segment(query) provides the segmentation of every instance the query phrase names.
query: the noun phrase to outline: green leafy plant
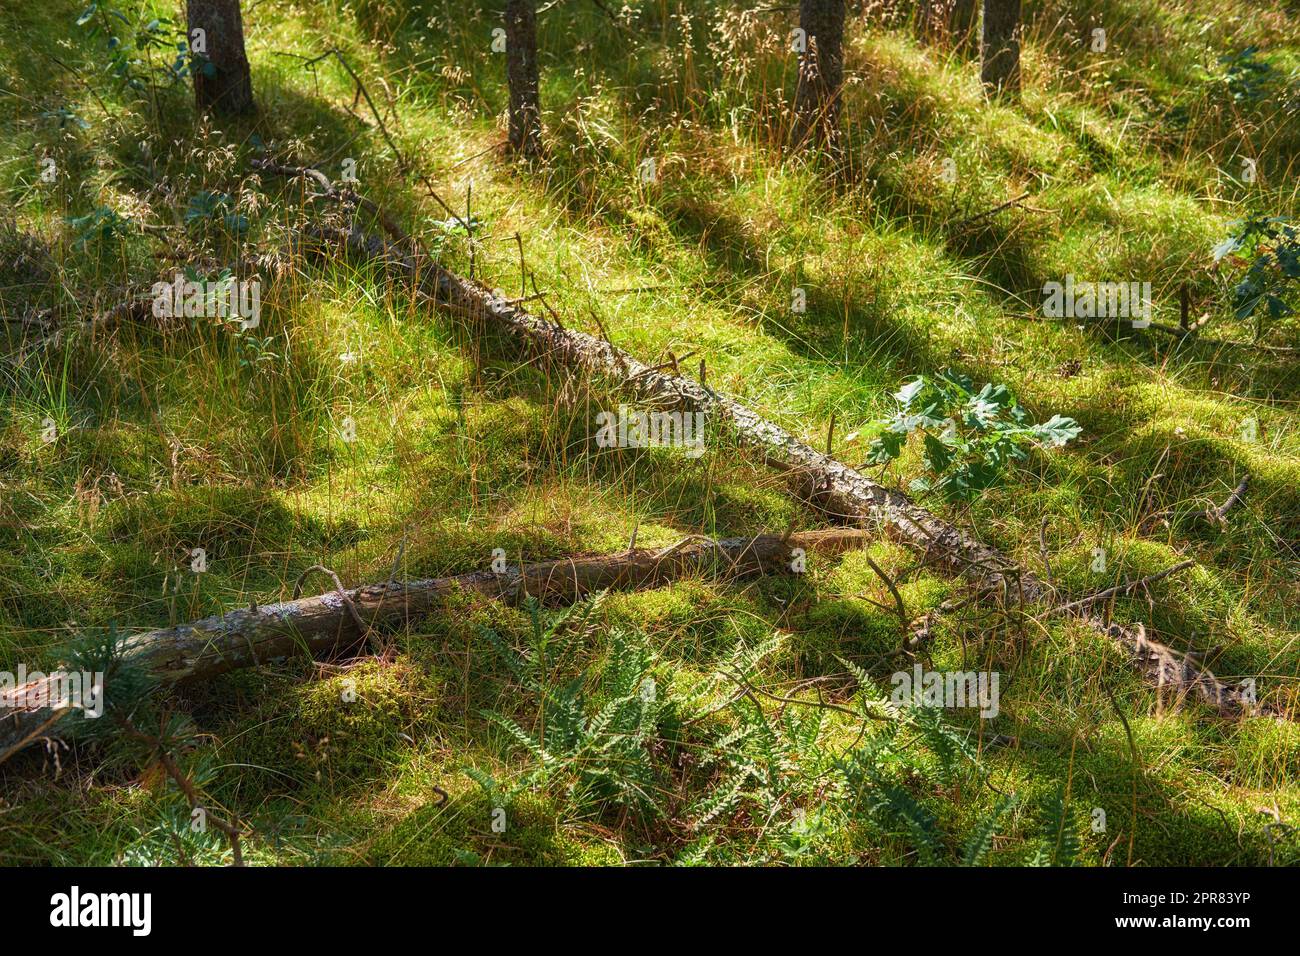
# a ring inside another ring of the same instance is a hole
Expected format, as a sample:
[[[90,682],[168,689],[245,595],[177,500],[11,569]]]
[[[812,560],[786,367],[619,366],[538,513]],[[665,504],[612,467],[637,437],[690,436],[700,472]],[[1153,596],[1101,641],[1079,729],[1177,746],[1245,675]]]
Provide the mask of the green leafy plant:
[[[239,367],[249,370],[257,370],[264,365],[273,364],[281,361],[282,357],[274,348],[275,336],[258,337],[250,334],[240,334],[240,346]]]
[[[228,194],[204,190],[195,194],[190,200],[183,219],[187,225],[219,219],[228,231],[235,235],[241,235],[248,230],[249,222],[247,217],[233,210],[233,199]]]
[[[1223,81],[1234,102],[1244,106],[1254,106],[1275,95],[1285,83],[1286,76],[1270,63],[1259,56],[1260,48],[1256,45],[1251,45],[1234,54],[1221,57],[1218,62],[1226,67]]]
[[[969,378],[946,368],[934,376],[919,376],[905,385],[894,395],[900,407],[893,417],[876,423],[884,429],[871,445],[868,464],[887,464],[900,456],[911,433],[918,432],[923,436],[923,457],[931,476],[915,479],[910,486],[917,491],[936,490],[951,498],[968,498],[997,482],[1008,462],[1025,460],[1031,447],[1060,447],[1079,435],[1082,428],[1072,419],[1055,414],[1048,422],[1035,425],[1005,385],[986,384],[978,389]]]
[[[182,272],[187,281],[201,285],[206,314],[212,315],[219,299],[230,295],[231,287],[237,282],[230,267],[224,267],[214,274],[207,274],[187,265]],[[281,357],[270,350],[271,336],[260,339],[240,329],[240,367],[251,367],[263,362],[276,360]],[[214,320],[238,329],[239,316],[227,316]],[[202,316],[188,316],[188,322],[190,329],[196,329],[207,320]]]
[[[57,120],[59,129],[64,129],[70,124],[82,130],[90,129],[90,123],[80,117],[72,111],[63,106],[55,110],[43,111],[40,116],[44,119]]]
[[[1293,302],[1300,275],[1300,231],[1284,217],[1258,217],[1237,222],[1231,235],[1215,247],[1213,254],[1216,262],[1227,258],[1247,268],[1246,274],[1233,287],[1232,293],[1235,316],[1239,319],[1257,317],[1257,335],[1263,334],[1263,315],[1275,320],[1295,313]]]
[[[93,241],[106,242],[125,235],[129,221],[108,207],[100,206],[85,216],[77,217],[67,217],[66,222],[78,233],[74,243],[78,248],[83,248]]]
[[[119,9],[106,9],[96,2],[88,5],[76,19],[76,25],[85,29],[89,38],[102,41],[105,54],[104,69],[122,86],[142,95],[158,85],[172,85],[200,69],[210,76],[216,74],[213,65],[200,55],[191,53],[185,32],[170,17],[152,18],[142,23],[133,20]],[[175,56],[155,63],[155,55],[164,51]]]

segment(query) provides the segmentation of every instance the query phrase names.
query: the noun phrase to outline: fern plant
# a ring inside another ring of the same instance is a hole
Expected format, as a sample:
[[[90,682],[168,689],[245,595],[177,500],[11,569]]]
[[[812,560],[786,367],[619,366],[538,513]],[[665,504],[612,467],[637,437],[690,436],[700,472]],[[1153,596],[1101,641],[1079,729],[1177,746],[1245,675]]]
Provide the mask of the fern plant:
[[[972,867],[984,865],[1003,817],[1017,805],[1017,796],[1012,793],[1002,797],[990,812],[982,817],[972,828],[965,845],[961,861],[964,866]]]
[[[971,827],[959,858],[949,849],[937,815],[904,783],[905,779],[922,790],[951,791],[971,776],[982,785],[988,776],[969,738],[969,734],[949,724],[937,709],[921,708],[889,709],[895,720],[869,742],[837,761],[854,808],[863,808],[883,829],[909,841],[923,864],[960,863],[970,866],[983,865],[1003,818],[1015,806],[1015,794],[1006,795]],[[905,731],[934,758],[933,763],[923,762],[906,738]],[[845,663],[863,686],[869,686],[869,676],[846,660]]]
[[[696,831],[724,824],[739,814],[762,822],[765,838],[758,850],[789,860],[810,854],[825,826],[818,799],[821,784],[833,762],[822,742],[826,713],[818,708],[785,708],[781,714],[769,716],[751,695],[745,695],[726,709],[735,722],[707,746],[699,767],[714,774],[714,782],[686,813]],[[780,646],[778,634],[755,645],[741,643],[704,689],[712,693],[725,683],[729,693],[756,680],[761,661]]]
[[[923,864],[935,866],[946,854],[937,817],[899,782],[900,777],[895,771],[904,764],[895,746],[900,725],[892,723],[880,734],[839,761],[839,767],[845,779],[854,807],[864,809],[885,830],[907,836]]]
[[[560,683],[548,675],[548,653],[561,629],[569,625],[577,613],[582,629],[590,624],[599,599],[580,612],[569,611],[547,626],[535,601],[528,604],[533,627],[530,651],[521,655],[505,645],[499,634],[488,629],[483,634],[499,648],[519,682],[538,702],[535,730],[526,729],[510,715],[487,711],[484,716],[505,731],[514,743],[534,757],[536,765],[519,784],[533,787],[563,775],[571,781],[572,795],[579,806],[598,810],[609,803],[649,814],[658,813],[656,801],[657,775],[650,751],[658,741],[674,734],[675,705],[664,697],[652,674],[654,659],[643,638],[618,628],[609,632],[609,652],[591,690],[585,673]]]
[[[1080,855],[1081,843],[1074,814],[1065,795],[1065,786],[1061,784],[1048,802],[1042,827],[1040,847],[1030,862],[1030,866],[1051,866],[1068,867],[1076,865]]]

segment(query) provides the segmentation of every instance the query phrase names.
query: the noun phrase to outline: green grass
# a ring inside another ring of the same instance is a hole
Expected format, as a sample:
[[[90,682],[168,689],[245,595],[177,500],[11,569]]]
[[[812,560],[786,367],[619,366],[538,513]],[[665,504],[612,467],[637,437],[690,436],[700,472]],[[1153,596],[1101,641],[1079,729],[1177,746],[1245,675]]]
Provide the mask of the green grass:
[[[1066,449],[1036,456],[966,506],[920,499],[1040,574],[1040,527],[1055,583],[1075,596],[1194,558],[1194,569],[1113,610],[1177,648],[1221,646],[1212,667],[1227,680],[1255,676],[1263,695],[1293,710],[1300,675],[1300,433],[1293,319],[1254,346],[1254,329],[1230,317],[1230,276],[1212,267],[1210,249],[1244,216],[1297,213],[1295,93],[1234,100],[1219,59],[1255,43],[1285,79],[1300,63],[1300,37],[1283,5],[1180,0],[1026,4],[1025,91],[1020,105],[988,105],[975,63],[919,42],[900,16],[855,17],[843,111],[850,169],[838,181],[810,160],[782,155],[795,60],[785,52],[789,13],[743,14],[703,0],[638,3],[614,24],[592,3],[557,4],[540,17],[546,159],[520,167],[501,154],[504,64],[489,51],[497,14],[426,0],[312,6],[267,1],[244,13],[260,117],[215,125],[195,117],[186,87],[123,91],[102,70],[102,51],[63,0],[15,10],[0,29],[0,315],[47,307],[75,319],[186,265],[215,271],[241,241],[214,226],[177,225],[191,195],[205,189],[231,195],[252,224],[245,244],[277,246],[286,229],[319,207],[300,187],[249,173],[248,158],[263,145],[338,177],[345,158],[358,159],[359,187],[430,243],[447,213],[410,179],[346,74],[331,60],[308,72],[299,58],[336,46],[363,78],[403,156],[462,210],[481,218],[474,270],[515,296],[525,262],[565,325],[597,331],[647,362],[693,353],[686,366],[817,447],[834,415],[836,457],[862,463],[892,391],[913,374],[957,367],[977,381],[1005,382],[1036,419],[1075,417],[1084,434]],[[380,864],[912,863],[954,859],[1006,792],[1018,796],[1001,821],[984,863],[1022,864],[1055,847],[1058,791],[1086,864],[1293,864],[1294,831],[1265,828],[1300,814],[1294,726],[1224,722],[1160,697],[1087,628],[969,606],[942,618],[927,663],[1002,674],[1001,714],[944,716],[980,749],[978,767],[921,727],[819,709],[887,698],[902,636],[891,596],[861,555],[815,561],[801,578],[726,585],[706,578],[598,602],[586,627],[468,601],[396,635],[384,654],[322,665],[289,661],[186,688],[167,698],[197,734],[181,754],[214,805],[249,828],[244,854],[252,863]],[[715,433],[694,461],[671,451],[598,450],[594,416],[619,403],[608,385],[517,362],[505,344],[347,264],[299,264],[263,289],[262,326],[250,334],[146,316],[20,357],[16,325],[0,365],[0,658],[35,667],[89,628],[146,629],[286,596],[307,567],[325,563],[349,583],[383,580],[405,536],[404,573],[413,577],[485,569],[494,547],[514,561],[818,524],[754,454]],[[0,859],[13,863],[230,862],[220,834],[191,834],[187,806],[156,763],[124,743],[30,753],[0,765]],[[610,668],[632,654],[616,634],[648,653],[644,801],[618,798],[633,771],[615,733],[541,760],[499,717],[537,739],[570,684],[589,718],[620,704]],[[1178,348],[1170,337],[1042,319],[1042,282],[1072,274],[1097,280],[1135,278],[1153,283],[1154,319],[1176,323],[1180,285],[1212,320],[1204,339]],[[959,594],[955,584],[884,541],[868,553],[897,583],[910,617]],[[67,218],[111,208],[131,222],[121,237],[79,245]],[[1220,532],[1187,518],[1252,475],[1246,503]],[[889,784],[935,818],[930,843],[909,827],[904,804],[872,806]],[[837,762],[895,740],[873,756],[871,787]],[[442,242],[442,260],[462,275],[471,248],[460,234]],[[904,486],[921,472],[910,452],[880,479]],[[505,646],[546,664],[531,686]],[[962,221],[1026,191],[1027,206]],[[738,693],[734,670],[756,688],[806,705]],[[1106,27],[1109,53],[1089,53],[1088,28]],[[190,548],[209,553],[209,573],[187,572]],[[1258,160],[1259,182],[1240,179],[1241,156]],[[59,178],[43,184],[37,157],[56,160]],[[636,171],[647,156],[660,178],[646,185]],[[793,287],[805,288],[808,310],[791,311]],[[1106,548],[1106,572],[1091,571],[1093,548]],[[943,159],[956,161],[956,184],[942,180]]]

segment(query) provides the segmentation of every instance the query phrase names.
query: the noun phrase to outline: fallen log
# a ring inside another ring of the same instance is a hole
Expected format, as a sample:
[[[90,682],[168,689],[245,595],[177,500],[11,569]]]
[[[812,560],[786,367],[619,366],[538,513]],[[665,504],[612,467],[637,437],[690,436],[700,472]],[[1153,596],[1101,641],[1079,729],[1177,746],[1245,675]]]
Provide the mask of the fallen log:
[[[161,685],[201,679],[303,653],[320,653],[356,645],[372,629],[392,629],[433,613],[452,595],[467,593],[515,604],[530,596],[545,604],[572,603],[597,591],[649,589],[688,576],[710,573],[729,579],[792,572],[792,558],[798,551],[834,554],[867,545],[875,536],[864,529],[838,529],[720,540],[689,538],[665,550],[639,549],[604,555],[557,559],[496,572],[480,571],[438,578],[388,582],[239,610],[174,627],[137,634],[124,639],[120,658],[142,667]],[[57,725],[72,709],[53,697],[59,692],[57,680],[48,676],[0,695],[0,764],[16,751],[45,739],[58,737]]]
[[[772,464],[805,478],[812,487],[811,503],[829,517],[851,523],[879,526],[892,538],[919,553],[923,562],[964,576],[982,597],[1009,603],[1028,603],[1052,599],[1052,588],[1002,554],[915,504],[904,492],[882,486],[839,461],[812,448],[746,406],[696,381],[641,362],[608,341],[531,314],[478,282],[454,275],[425,253],[416,242],[384,216],[378,218],[392,241],[362,232],[354,226],[312,229],[308,236],[373,263],[380,263],[411,280],[416,293],[475,317],[490,320],[535,356],[612,379],[621,390],[635,397],[706,414],[728,422],[742,440],[763,450]],[[1277,704],[1258,705],[1253,684],[1231,686],[1166,645],[1146,637],[1144,629],[1114,624],[1103,616],[1081,608],[1079,619],[1124,649],[1151,686],[1197,699],[1227,718],[1262,713],[1286,716]],[[274,171],[294,175],[292,166]]]

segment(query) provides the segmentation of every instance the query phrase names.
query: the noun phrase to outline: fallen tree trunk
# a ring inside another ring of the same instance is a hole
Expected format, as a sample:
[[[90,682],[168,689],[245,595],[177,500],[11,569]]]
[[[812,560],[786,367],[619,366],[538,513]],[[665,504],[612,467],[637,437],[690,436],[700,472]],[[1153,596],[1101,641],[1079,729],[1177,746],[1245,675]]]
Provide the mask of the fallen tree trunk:
[[[468,593],[517,604],[530,595],[545,604],[572,603],[596,591],[654,588],[686,576],[709,573],[731,578],[790,572],[796,550],[833,554],[868,544],[875,536],[861,529],[828,530],[719,540],[690,538],[666,550],[637,549],[619,553],[539,562],[500,572],[482,571],[437,578],[363,586],[280,603],[239,610],[174,627],[137,634],[125,640],[121,659],[143,667],[160,684],[205,678],[301,653],[317,653],[353,646],[370,630],[398,627],[436,611],[449,596]],[[0,763],[22,748],[57,735],[57,724],[72,709],[51,697],[59,692],[54,678],[46,676],[0,696]]]
[[[477,318],[488,319],[537,357],[613,379],[621,390],[639,398],[710,415],[729,423],[742,440],[765,451],[771,463],[797,473],[809,482],[811,503],[832,518],[852,523],[880,525],[891,538],[918,552],[923,562],[964,576],[983,598],[1010,604],[1051,599],[1052,591],[1044,582],[999,552],[913,503],[905,493],[878,484],[835,459],[812,448],[746,406],[692,379],[644,364],[605,340],[531,314],[479,283],[451,273],[421,251],[418,244],[384,217],[379,217],[393,242],[347,227],[314,230],[310,236],[371,262],[381,262],[414,282],[415,291]],[[1098,614],[1086,610],[1078,615],[1090,628],[1119,645],[1152,687],[1197,699],[1227,718],[1262,713],[1285,717],[1279,706],[1257,704],[1253,685],[1228,685],[1167,645],[1148,639],[1143,628],[1115,624]]]

